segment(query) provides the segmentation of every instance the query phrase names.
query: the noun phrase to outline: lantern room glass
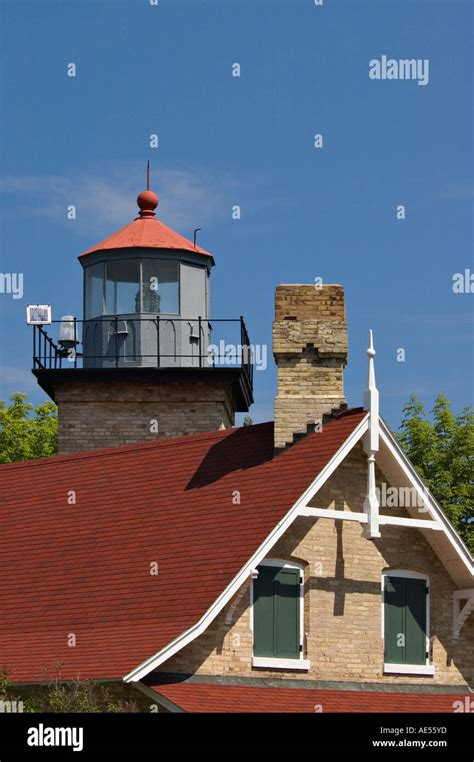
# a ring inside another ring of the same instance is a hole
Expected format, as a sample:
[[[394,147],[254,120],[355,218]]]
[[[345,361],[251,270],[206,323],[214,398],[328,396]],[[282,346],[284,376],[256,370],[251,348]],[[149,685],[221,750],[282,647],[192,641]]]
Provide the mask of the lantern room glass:
[[[140,264],[139,260],[123,260],[111,261],[106,263],[105,296],[105,314],[111,315],[136,313],[140,313]]]
[[[179,262],[171,260],[139,259],[124,259],[95,264],[86,268],[85,291],[85,319],[87,320],[106,315],[124,315],[145,313],[152,314],[179,314]]]

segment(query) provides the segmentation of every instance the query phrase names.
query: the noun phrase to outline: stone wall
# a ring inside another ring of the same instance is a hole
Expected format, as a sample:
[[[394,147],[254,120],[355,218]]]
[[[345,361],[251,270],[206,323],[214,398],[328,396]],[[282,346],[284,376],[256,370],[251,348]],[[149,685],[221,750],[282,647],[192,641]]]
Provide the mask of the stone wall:
[[[161,384],[139,383],[70,383],[57,387],[55,396],[59,413],[58,449],[60,454],[156,439],[215,430],[223,426],[227,428],[234,424],[234,406],[230,388],[224,384],[206,382]]]
[[[306,431],[307,425],[319,422],[324,414],[346,402],[343,391],[343,370],[347,360],[347,328],[343,287],[338,285],[278,285],[275,294],[275,319],[273,325],[273,351],[278,372],[278,389],[275,401],[275,449],[281,449],[292,441],[293,434]]]

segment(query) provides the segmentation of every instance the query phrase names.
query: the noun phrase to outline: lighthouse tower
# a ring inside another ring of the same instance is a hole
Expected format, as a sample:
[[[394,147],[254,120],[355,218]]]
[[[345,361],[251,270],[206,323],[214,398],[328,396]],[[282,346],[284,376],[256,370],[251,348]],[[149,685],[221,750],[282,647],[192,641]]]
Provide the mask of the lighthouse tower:
[[[214,261],[213,256],[157,219],[158,196],[150,190],[149,185],[137,198],[139,212],[135,220],[80,255],[84,278],[84,313],[81,319],[69,316],[53,322],[50,336],[42,326],[35,326],[33,371],[40,385],[58,405],[59,425],[59,452],[74,452],[164,437],[202,432],[233,425],[236,411],[247,412],[252,401],[252,367],[249,341],[243,318],[210,321],[210,276]],[[226,355],[219,354],[218,346],[226,346]]]

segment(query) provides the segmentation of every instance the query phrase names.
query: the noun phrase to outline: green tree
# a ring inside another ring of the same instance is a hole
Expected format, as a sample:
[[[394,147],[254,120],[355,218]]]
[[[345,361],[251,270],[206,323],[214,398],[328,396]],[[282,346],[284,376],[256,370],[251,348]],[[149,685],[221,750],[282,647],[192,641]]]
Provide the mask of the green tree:
[[[110,686],[98,683],[91,680],[82,680],[78,679],[67,682],[63,681],[59,671],[56,676],[51,679],[48,675],[46,684],[30,685],[25,689],[11,684],[8,672],[4,667],[0,672],[0,701],[22,702],[21,711],[27,713],[94,713],[104,712],[111,713],[133,713],[150,711],[150,700],[137,693],[136,699],[132,697],[131,691],[124,694],[120,691],[114,690],[114,686]]]
[[[57,408],[53,402],[46,402],[35,407],[29,402],[26,393],[16,392],[10,396],[11,405],[0,400],[0,463],[7,463],[51,456],[57,454]]]
[[[413,464],[470,550],[474,552],[474,412],[468,406],[457,417],[452,411],[450,401],[441,393],[436,399],[432,412],[432,421],[427,419],[423,405],[413,394],[403,409],[404,417],[398,435],[398,440]]]

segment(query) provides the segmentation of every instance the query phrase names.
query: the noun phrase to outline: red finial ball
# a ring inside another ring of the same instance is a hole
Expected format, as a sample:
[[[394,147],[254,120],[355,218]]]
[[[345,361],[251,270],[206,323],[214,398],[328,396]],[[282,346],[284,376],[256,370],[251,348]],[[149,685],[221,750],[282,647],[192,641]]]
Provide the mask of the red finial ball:
[[[159,201],[158,196],[154,192],[149,190],[145,190],[140,193],[137,198],[137,203],[140,210],[139,215],[141,218],[154,217],[155,215],[155,209],[157,208]]]

